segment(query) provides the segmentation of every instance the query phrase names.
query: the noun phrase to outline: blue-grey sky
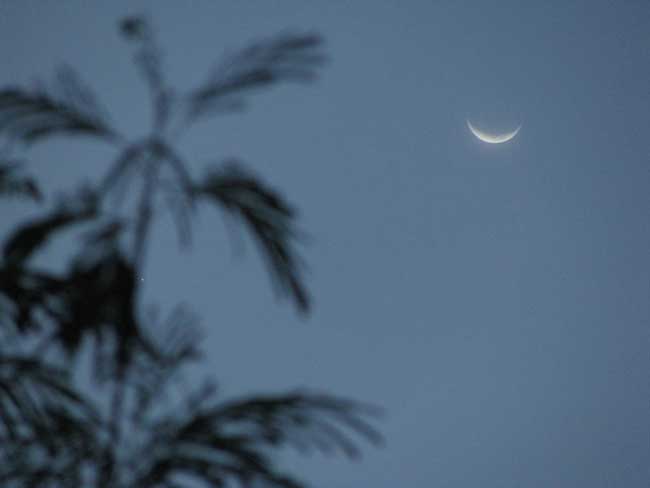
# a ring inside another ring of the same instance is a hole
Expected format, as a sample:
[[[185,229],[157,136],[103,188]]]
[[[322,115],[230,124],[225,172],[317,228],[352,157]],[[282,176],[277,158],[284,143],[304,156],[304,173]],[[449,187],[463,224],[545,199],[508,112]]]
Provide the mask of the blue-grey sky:
[[[199,176],[205,163],[237,155],[299,207],[302,227],[313,239],[304,252],[316,308],[305,322],[285,303],[276,301],[256,249],[248,244],[243,258],[235,257],[221,216],[208,208],[200,214],[192,251],[180,255],[171,223],[163,218],[156,230],[145,273],[145,300],[169,307],[182,300],[193,306],[210,332],[204,343],[209,369],[227,394],[308,386],[382,405],[388,412],[380,426],[388,441],[385,449],[367,449],[361,463],[317,457],[286,456],[287,465],[317,487],[648,488],[650,482],[650,4],[646,0],[598,1],[452,1],[86,2],[0,1],[0,84],[50,78],[58,64],[69,63],[95,88],[121,130],[138,137],[149,130],[149,107],[128,46],[116,31],[117,20],[130,13],[149,12],[166,52],[165,65],[174,86],[195,87],[225,51],[286,29],[315,30],[325,36],[330,61],[317,84],[281,86],[252,97],[248,111],[203,122],[181,142],[181,151]],[[102,145],[65,139],[31,151],[33,171],[54,190],[80,174],[92,180],[104,172],[114,153]],[[471,137],[465,119],[496,132],[524,124],[514,141],[489,146]],[[2,233],[22,210],[15,204],[2,210]]]

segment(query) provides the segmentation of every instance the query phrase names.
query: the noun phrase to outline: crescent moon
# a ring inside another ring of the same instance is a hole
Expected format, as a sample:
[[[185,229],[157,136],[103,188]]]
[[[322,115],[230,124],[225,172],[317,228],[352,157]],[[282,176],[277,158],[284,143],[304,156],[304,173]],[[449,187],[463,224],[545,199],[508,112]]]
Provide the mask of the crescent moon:
[[[503,134],[489,134],[474,127],[468,119],[467,121],[467,125],[469,129],[475,137],[484,142],[492,144],[496,144],[503,143],[509,141],[515,137],[521,128],[521,124],[514,130],[510,132]]]

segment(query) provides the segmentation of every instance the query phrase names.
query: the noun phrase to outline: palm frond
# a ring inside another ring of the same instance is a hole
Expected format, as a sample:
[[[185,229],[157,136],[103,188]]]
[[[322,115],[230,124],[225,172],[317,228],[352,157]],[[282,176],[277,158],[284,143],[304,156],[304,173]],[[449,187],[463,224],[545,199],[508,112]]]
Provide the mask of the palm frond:
[[[149,326],[143,329],[143,334],[147,336],[147,341],[155,352],[137,355],[133,364],[130,382],[133,383],[135,399],[132,420],[137,427],[149,417],[154,403],[158,401],[169,393],[169,386],[174,379],[178,379],[184,366],[191,362],[196,361],[201,355],[198,344],[201,337],[197,316],[184,305],[176,306],[162,324],[155,318]],[[153,336],[161,336],[160,340]]]
[[[135,312],[135,295],[136,287],[135,270],[129,261],[117,247],[108,246],[100,252],[90,249],[73,262],[72,268],[62,281],[63,285],[57,292],[58,306],[48,309],[54,316],[57,329],[56,340],[66,351],[73,353],[77,351],[86,337],[93,337],[98,346],[112,345],[109,360],[118,370],[125,367],[129,364],[136,349],[142,347],[149,350],[140,332],[140,327]]]
[[[59,315],[58,307],[61,303],[61,293],[65,288],[64,280],[47,272],[33,270],[27,264],[34,253],[45,246],[50,238],[72,225],[87,221],[96,216],[96,199],[93,193],[82,189],[79,194],[59,203],[58,207],[44,217],[39,218],[20,226],[11,233],[2,248],[2,260],[0,264],[0,294],[3,304],[0,314],[0,323],[4,328],[11,324],[19,333],[41,329],[46,319],[56,319]]]
[[[96,216],[96,203],[94,194],[83,190],[79,195],[61,203],[57,209],[49,215],[45,217],[19,227],[9,238],[3,248],[3,257],[6,264],[13,265],[20,265],[26,260],[39,248],[45,244],[52,234],[63,229],[68,226]]]
[[[206,115],[243,106],[244,94],[270,85],[274,83],[287,81],[306,82],[313,80],[316,76],[316,70],[326,59],[320,51],[322,40],[317,34],[305,34],[285,34],[253,43],[247,47],[225,58],[213,71],[206,82],[189,94],[187,120],[189,122]]]
[[[94,437],[99,424],[99,416],[91,404],[74,388],[66,371],[46,363],[35,357],[2,354],[0,358],[0,438],[4,439],[1,451],[17,445],[24,449],[27,443],[51,453],[64,449],[87,447]]]
[[[304,486],[295,479],[282,475],[268,455],[267,449],[284,443],[305,450],[316,448],[327,452],[339,450],[350,458],[359,457],[359,449],[349,437],[348,430],[376,444],[381,442],[381,436],[361,417],[378,414],[376,409],[347,400],[330,396],[298,391],[286,395],[258,396],[211,407],[204,406],[206,401],[194,404],[185,418],[179,421],[177,412],[172,416],[164,417],[149,427],[152,435],[148,446],[141,450],[149,454],[143,461],[138,486],[160,483],[171,478],[179,471],[192,474],[206,483],[224,487],[231,480],[245,487],[254,480],[262,480],[268,486],[295,488]]]
[[[0,310],[0,325],[6,330],[2,331],[12,334],[41,330],[47,320],[41,312],[48,310],[51,305],[51,299],[56,297],[56,290],[60,289],[62,285],[61,280],[51,274],[29,270],[25,266],[3,265],[0,269],[0,295],[2,306]]]
[[[86,246],[77,256],[65,274],[56,276],[42,272],[36,272],[24,265],[24,261],[32,251],[55,227],[51,220],[59,226],[69,224],[66,214],[39,223],[16,235],[5,247],[6,260],[9,264],[0,267],[0,292],[8,304],[3,312],[9,315],[0,322],[13,323],[19,331],[53,330],[52,340],[70,354],[76,354],[85,338],[93,338],[97,346],[97,366],[108,367],[113,372],[128,365],[136,351],[142,350],[155,355],[155,348],[142,336],[135,311],[136,278],[133,266],[120,250],[118,237],[124,226],[119,222],[110,222],[88,235]],[[111,351],[106,357],[99,353],[103,351]]]
[[[255,438],[274,445],[288,442],[297,448],[307,449],[313,447],[326,451],[337,448],[350,458],[357,458],[360,453],[341,428],[349,429],[375,444],[381,443],[381,435],[369,424],[363,420],[364,416],[377,416],[380,412],[378,408],[330,395],[312,393],[305,391],[296,391],[287,395],[257,396],[249,399],[230,402],[211,411],[210,415],[213,420],[222,425],[233,425]]]
[[[291,295],[300,312],[309,312],[310,300],[301,276],[301,262],[294,249],[294,241],[298,235],[294,226],[295,212],[279,194],[264,184],[237,162],[231,162],[222,170],[213,170],[196,189],[197,194],[214,200],[232,215],[239,218],[247,225],[260,247],[269,267],[274,283],[278,285],[278,289]]]
[[[60,412],[51,411],[47,414],[65,428],[51,437],[53,442],[45,445],[39,435],[27,435],[19,439],[0,438],[0,485],[4,488],[76,488],[82,486],[92,486],[88,481],[96,467],[102,463],[99,445],[92,429],[70,428],[70,419]]]
[[[16,195],[21,196],[25,196],[35,201],[41,201],[43,197],[41,192],[36,182],[33,178],[27,177],[20,175],[20,166],[15,162],[0,162],[0,196],[11,196]]]
[[[29,144],[54,135],[73,134],[90,135],[113,141],[119,137],[115,131],[111,129],[104,112],[91,90],[81,82],[78,76],[71,68],[64,66],[58,71],[54,90],[47,90],[42,86],[30,91],[15,87],[0,90],[0,132],[6,132],[8,136]]]

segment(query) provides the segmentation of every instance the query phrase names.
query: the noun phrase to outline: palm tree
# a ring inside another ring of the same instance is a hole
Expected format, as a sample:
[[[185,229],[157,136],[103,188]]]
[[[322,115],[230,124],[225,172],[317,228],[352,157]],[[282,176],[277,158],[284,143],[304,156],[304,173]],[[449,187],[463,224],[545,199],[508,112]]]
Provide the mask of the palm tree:
[[[99,182],[82,187],[54,202],[43,216],[16,226],[3,244],[0,266],[0,485],[10,487],[98,487],[269,486],[296,488],[304,484],[280,470],[272,457],[273,449],[287,444],[302,450],[338,451],[354,459],[360,452],[352,433],[378,444],[381,436],[367,420],[379,412],[373,407],[330,395],[302,390],[221,401],[210,379],[189,393],[176,391],[178,374],[201,357],[197,319],[191,311],[179,305],[165,320],[137,315],[137,296],[153,215],[161,200],[171,210],[182,245],[190,242],[192,220],[200,200],[214,204],[245,226],[257,242],[277,288],[291,298],[299,313],[308,314],[311,301],[301,274],[302,264],[297,253],[296,210],[276,191],[236,160],[211,168],[202,179],[194,179],[173,143],[198,120],[243,107],[247,94],[277,83],[311,81],[324,60],[321,37],[308,33],[286,34],[256,42],[226,58],[196,89],[181,93],[169,88],[161,66],[161,50],[146,18],[126,18],[120,25],[121,34],[134,46],[136,65],[148,87],[152,104],[152,124],[149,136],[133,141],[115,129],[94,93],[69,66],[58,70],[52,89],[11,87],[0,90],[0,134],[7,144],[0,163],[0,196],[23,196],[42,202],[43,195],[35,178],[24,174],[24,164],[12,153],[63,135],[91,137],[113,145],[117,155]],[[65,273],[54,273],[33,264],[33,255],[54,237],[81,227],[85,230]],[[74,373],[85,343],[91,349],[94,392],[81,386]],[[128,185],[140,184],[134,211],[119,211],[116,206]]]

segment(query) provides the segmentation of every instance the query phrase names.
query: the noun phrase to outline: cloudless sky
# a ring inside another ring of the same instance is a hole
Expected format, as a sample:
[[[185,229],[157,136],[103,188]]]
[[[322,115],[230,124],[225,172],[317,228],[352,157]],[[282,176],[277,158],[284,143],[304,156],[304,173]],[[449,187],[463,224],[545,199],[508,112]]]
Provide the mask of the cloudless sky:
[[[201,212],[191,252],[179,253],[173,227],[166,216],[160,219],[145,271],[145,303],[158,302],[166,309],[184,300],[204,318],[208,371],[218,379],[224,395],[308,386],[382,405],[388,413],[379,425],[388,440],[384,449],[365,449],[362,462],[286,455],[287,468],[303,475],[315,487],[648,488],[650,482],[650,3],[646,0],[602,1],[398,1],[136,2],[55,1],[0,2],[0,84],[50,79],[61,62],[70,63],[96,90],[121,130],[136,137],[149,131],[149,109],[145,88],[131,62],[131,49],[117,33],[117,20],[132,13],[149,12],[166,52],[166,68],[173,86],[188,90],[204,80],[212,63],[225,52],[286,29],[319,31],[326,39],[329,59],[317,84],[280,86],[251,97],[248,111],[203,122],[181,142],[181,151],[198,177],[206,163],[237,155],[301,209],[300,225],[312,238],[304,249],[315,306],[311,318],[302,321],[287,302],[277,302],[256,248],[248,243],[238,258],[219,213],[207,208]],[[115,154],[100,144],[59,139],[31,150],[31,167],[52,193],[76,178],[97,179]],[[485,145],[472,136],[464,123],[468,118],[486,131],[507,131],[524,124],[516,139],[502,145]],[[3,236],[23,207],[3,204],[0,219]]]

